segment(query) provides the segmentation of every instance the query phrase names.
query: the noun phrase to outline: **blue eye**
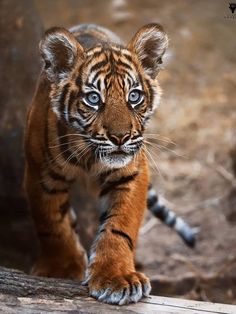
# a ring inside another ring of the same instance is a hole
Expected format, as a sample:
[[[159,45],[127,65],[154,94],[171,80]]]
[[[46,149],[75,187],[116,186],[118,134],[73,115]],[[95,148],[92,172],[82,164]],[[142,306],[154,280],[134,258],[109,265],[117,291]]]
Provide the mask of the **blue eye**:
[[[95,106],[99,105],[99,104],[101,100],[100,95],[96,92],[91,92],[87,94],[86,94],[85,98],[88,104],[88,105]]]
[[[143,92],[137,89],[135,90],[133,90],[129,93],[128,100],[131,105],[136,105],[142,102],[142,101],[144,97]]]

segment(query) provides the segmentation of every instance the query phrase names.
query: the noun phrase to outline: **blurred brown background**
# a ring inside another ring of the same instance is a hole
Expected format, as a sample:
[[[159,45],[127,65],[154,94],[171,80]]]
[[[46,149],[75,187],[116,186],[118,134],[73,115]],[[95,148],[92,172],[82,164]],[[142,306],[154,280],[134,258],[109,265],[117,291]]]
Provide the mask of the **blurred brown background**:
[[[32,97],[37,77],[40,72],[40,60],[38,52],[38,44],[44,30],[52,26],[63,26],[67,28],[79,23],[97,23],[109,28],[127,42],[142,25],[151,22],[157,22],[163,25],[170,38],[170,46],[165,59],[165,69],[160,75],[160,83],[163,89],[161,106],[151,121],[148,133],[156,134],[157,140],[155,147],[150,149],[154,162],[150,160],[153,184],[168,205],[193,226],[199,227],[198,241],[195,250],[188,249],[178,236],[147,213],[140,235],[137,256],[137,265],[152,278],[153,294],[176,295],[197,299],[231,303],[236,303],[236,178],[236,138],[235,134],[236,114],[236,36],[236,14],[230,13],[228,0],[181,0],[177,1],[151,0],[102,0],[98,1],[92,0],[1,0],[0,6],[0,163],[0,265],[22,269],[28,272],[38,251],[38,245],[30,216],[22,193],[22,181],[24,160],[22,146],[26,109]],[[96,226],[94,222],[96,204],[87,201],[87,192],[80,189],[79,195],[84,207],[79,216],[83,221],[79,229],[84,244],[88,249]],[[75,205],[79,199],[75,197]]]

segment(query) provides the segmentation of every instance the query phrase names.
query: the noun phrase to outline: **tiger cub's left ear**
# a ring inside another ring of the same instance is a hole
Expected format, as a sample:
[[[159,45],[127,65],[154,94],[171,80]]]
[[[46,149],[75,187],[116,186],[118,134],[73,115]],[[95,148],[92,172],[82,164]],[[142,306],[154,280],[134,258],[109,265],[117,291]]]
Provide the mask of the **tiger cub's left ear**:
[[[48,77],[51,82],[58,82],[62,79],[67,77],[78,59],[83,59],[84,52],[82,47],[76,40],[74,36],[67,30],[63,28],[58,27],[54,27],[47,31],[39,46],[41,54],[45,64],[44,69]]]
[[[154,79],[157,75],[160,69],[162,62],[162,58],[168,46],[168,38],[162,27],[158,24],[152,23],[154,24],[149,24],[142,27],[135,35],[128,45],[128,49],[136,53],[140,62],[146,73]]]

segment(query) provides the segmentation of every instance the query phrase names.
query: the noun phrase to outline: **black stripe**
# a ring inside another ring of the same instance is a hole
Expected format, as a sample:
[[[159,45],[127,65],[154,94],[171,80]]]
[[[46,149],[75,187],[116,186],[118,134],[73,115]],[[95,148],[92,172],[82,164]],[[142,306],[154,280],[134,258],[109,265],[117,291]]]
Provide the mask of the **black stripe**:
[[[62,216],[62,220],[66,214],[67,214],[70,209],[70,204],[68,198],[60,207],[60,212]]]
[[[127,240],[128,244],[129,247],[132,252],[133,249],[133,243],[131,239],[128,234],[127,234],[122,231],[114,229],[113,229],[110,231],[114,234],[121,236]]]
[[[78,107],[77,110],[77,111],[82,118],[83,119],[85,120],[87,117],[86,115],[88,115],[88,111],[83,109],[83,108]],[[85,106],[87,105],[83,103],[83,106]],[[92,107],[91,110],[95,111]]]
[[[69,83],[67,83],[64,87],[61,93],[59,101],[60,105],[60,109],[59,110],[63,117],[63,115],[65,102],[68,92],[69,87],[70,87]]]
[[[142,137],[142,133],[139,131],[138,130],[138,134],[133,136],[132,139],[132,140],[139,139],[137,138]]]
[[[107,60],[103,60],[103,61],[98,62],[91,67],[90,72],[91,73],[94,71],[98,70],[105,66],[107,64],[108,64]]]
[[[169,217],[171,211],[166,207],[163,205],[159,205],[157,202],[150,206],[148,206],[148,207],[154,215],[156,217],[162,221],[170,227],[172,227],[175,225],[176,221],[177,218],[175,214],[170,219],[170,215]]]
[[[126,71],[126,75],[130,78],[131,84],[131,86],[133,86],[135,82],[134,82],[133,78],[128,71],[127,73]]]
[[[101,82],[100,78],[97,82],[97,88],[100,92],[101,90]]]
[[[74,181],[74,179],[69,180],[67,179],[66,178],[66,177],[56,172],[52,169],[49,169],[48,172],[49,177],[54,180],[57,181],[59,181],[67,183],[73,183]]]
[[[147,202],[147,207],[149,208],[153,206],[157,201],[158,203],[158,200],[157,195],[150,195],[152,196],[148,195]]]
[[[101,192],[100,197],[105,196],[103,195],[107,194],[112,191],[120,191],[129,192],[130,190],[130,188],[126,187],[118,187],[114,186],[116,187],[111,187],[107,188],[106,192],[105,190]]]
[[[75,81],[77,86],[80,87],[81,87],[82,83],[81,72],[77,77]]]
[[[133,60],[131,56],[125,53],[126,54],[121,55],[124,57],[131,63],[133,63]]]
[[[154,216],[158,218],[164,222],[165,222],[165,220],[168,215],[169,209],[168,209],[163,205],[159,205],[157,202],[155,205],[150,208],[149,208],[152,212],[154,215]]]
[[[70,93],[69,97],[68,106],[68,112],[70,113],[72,105],[76,99],[77,97],[78,99],[78,91],[72,90]]]
[[[127,77],[128,85],[129,85],[129,89],[131,89],[132,85],[130,77]]]
[[[63,194],[68,193],[68,188],[61,189],[57,189],[53,188],[52,189],[47,186],[44,182],[41,182],[41,186],[44,192],[48,194]]]
[[[89,83],[87,80],[85,85],[87,85],[85,86],[91,88],[92,90],[92,88],[96,89],[97,88],[93,83]]]
[[[144,84],[142,75],[141,74],[140,72],[138,75],[139,81],[143,89]],[[149,82],[146,80],[145,80],[145,81]]]
[[[106,76],[105,79],[105,83],[106,89],[109,89],[111,86],[113,82],[111,79],[110,81],[110,79],[116,75],[118,75],[117,70],[116,72],[115,68],[112,68]],[[128,73],[125,74],[129,75]],[[109,84],[108,82],[109,81]]]
[[[82,77],[81,77],[83,73],[83,70],[84,64],[83,64],[79,67],[78,72],[79,73],[75,80],[77,86],[81,88],[83,81],[82,82]]]
[[[69,121],[72,125],[75,121],[80,127],[81,129],[82,126],[80,124],[80,120],[77,118],[69,116]]]
[[[134,180],[135,178],[138,174],[138,172],[136,172],[131,175],[127,176],[122,176],[119,180],[115,181],[108,181],[105,185],[103,189],[102,189],[100,193],[100,197],[101,197],[115,189],[120,188],[118,189],[130,190],[126,187],[118,187],[121,185],[126,184]]]
[[[131,70],[132,72],[132,67],[128,64],[123,62],[119,59],[116,63],[116,65],[123,67],[126,69],[130,71]]]
[[[150,107],[151,110],[153,106],[153,101],[154,97],[153,92],[151,85],[148,80],[145,80],[145,82],[147,86],[147,88],[149,92],[149,101],[151,105],[151,109]]]
[[[122,90],[124,90],[124,82],[122,78],[122,77],[121,75],[119,80],[119,75],[117,78],[117,82],[121,89]]]
[[[95,116],[82,118],[84,121],[85,125],[81,125],[81,120],[78,118],[69,116],[71,117],[69,117],[69,121],[72,125],[72,123],[77,123],[78,127],[79,125],[79,130],[83,132],[81,133],[86,133],[85,131],[90,127],[96,118]],[[79,114],[79,109],[78,112]]]
[[[112,50],[113,57],[115,55],[116,58],[120,58],[121,54],[121,50],[120,49],[118,50]],[[117,47],[115,48],[119,48],[121,47]]]
[[[93,80],[95,82],[99,76],[107,73],[107,71],[105,71],[102,69],[98,71],[97,72],[94,77]]]
[[[99,218],[100,224],[102,224],[107,220],[113,217],[117,216],[117,214],[108,214],[108,212],[106,211],[102,213]]]
[[[96,120],[96,116],[92,116],[92,117],[87,118],[85,122],[87,124],[83,126],[83,129],[86,134],[87,131],[94,122]],[[87,139],[83,140],[86,141],[86,140]]]
[[[49,131],[48,126],[49,122],[48,121],[49,112],[50,104],[47,109],[47,119],[45,124],[44,137],[45,143],[45,147],[47,159],[49,159],[49,161],[54,163],[54,165],[55,165],[60,169],[61,167],[55,159],[54,161],[54,158],[49,147],[49,137],[48,139]]]
[[[120,169],[116,168],[113,168],[115,169],[111,169],[104,172],[100,174],[99,180],[101,184],[105,184],[104,183],[109,176],[114,173],[118,171]],[[101,138],[101,140],[106,140],[106,138]]]

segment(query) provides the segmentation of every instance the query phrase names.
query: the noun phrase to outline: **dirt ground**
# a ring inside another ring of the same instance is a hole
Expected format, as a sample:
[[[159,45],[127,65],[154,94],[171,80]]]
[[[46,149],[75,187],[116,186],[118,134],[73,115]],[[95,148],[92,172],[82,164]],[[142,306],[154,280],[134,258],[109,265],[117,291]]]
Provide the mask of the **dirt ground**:
[[[235,128],[236,120],[236,77],[235,73],[236,57],[236,42],[235,37],[236,19],[231,19],[232,15],[228,7],[228,1],[220,0],[181,0],[177,1],[137,0],[132,1],[122,0],[83,1],[75,0],[34,0],[45,29],[54,25],[68,27],[81,23],[97,23],[109,28],[128,41],[140,26],[150,22],[157,22],[163,25],[170,37],[170,46],[164,61],[165,68],[160,75],[160,84],[163,90],[161,105],[150,123],[148,133],[154,146],[150,147],[151,158],[150,163],[153,184],[168,206],[185,219],[191,226],[199,228],[196,249],[189,249],[175,233],[159,222],[148,213],[140,233],[137,255],[137,263],[139,268],[152,278],[153,294],[176,295],[197,299],[236,304],[236,211],[235,192],[231,192],[236,186],[236,180],[233,175],[230,152],[236,144]]]

